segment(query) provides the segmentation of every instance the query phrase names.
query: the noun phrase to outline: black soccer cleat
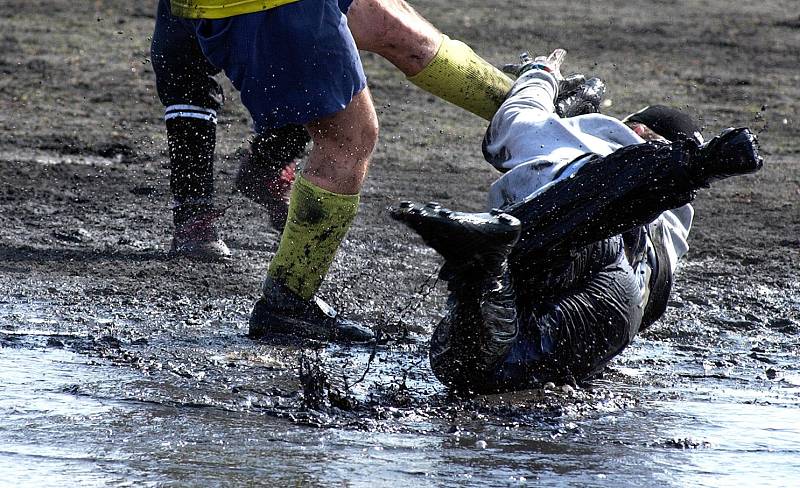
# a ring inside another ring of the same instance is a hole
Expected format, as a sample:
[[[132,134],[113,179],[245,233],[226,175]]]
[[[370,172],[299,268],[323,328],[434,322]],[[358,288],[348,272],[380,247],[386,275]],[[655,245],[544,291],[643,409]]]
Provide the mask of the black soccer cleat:
[[[310,339],[329,342],[364,343],[374,339],[374,334],[370,329],[339,317],[336,311],[321,299],[315,296],[310,300],[304,300],[283,284],[267,276],[263,286],[263,294],[255,304],[249,322],[249,337],[255,339],[271,338],[277,336],[288,336],[304,339]]]
[[[753,173],[761,169],[763,165],[763,159],[759,153],[759,146],[756,136],[747,128],[730,128],[700,147],[690,163],[690,171],[695,181],[706,185],[714,181],[738,175]]]
[[[444,257],[450,270],[456,273],[463,270],[482,269],[490,275],[496,275],[520,237],[521,225],[519,220],[498,210],[494,210],[488,213],[474,213],[456,212],[442,207],[434,201],[425,205],[404,201],[396,208],[390,209],[391,216],[416,231],[426,243]]]

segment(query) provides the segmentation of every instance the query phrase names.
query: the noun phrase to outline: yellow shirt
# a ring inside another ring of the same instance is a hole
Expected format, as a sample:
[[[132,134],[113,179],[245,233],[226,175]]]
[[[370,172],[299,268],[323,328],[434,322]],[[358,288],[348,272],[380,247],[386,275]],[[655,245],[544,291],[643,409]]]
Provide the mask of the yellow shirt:
[[[194,18],[218,19],[270,9],[286,4],[294,2],[299,0],[171,0],[171,13],[177,17]]]

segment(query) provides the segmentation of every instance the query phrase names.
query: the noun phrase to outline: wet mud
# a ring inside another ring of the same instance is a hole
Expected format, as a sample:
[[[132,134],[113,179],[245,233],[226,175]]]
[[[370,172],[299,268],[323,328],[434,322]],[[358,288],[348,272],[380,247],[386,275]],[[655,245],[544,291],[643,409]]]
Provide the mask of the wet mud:
[[[0,13],[0,478],[23,486],[192,485],[484,485],[641,486],[793,485],[800,474],[800,141],[799,18],[793,1],[771,0],[745,6],[722,2],[599,2],[563,7],[547,2],[415,2],[415,6],[452,37],[462,39],[497,65],[514,59],[519,51],[568,50],[567,69],[601,77],[608,83],[609,114],[623,116],[650,103],[670,103],[700,116],[710,135],[730,125],[749,125],[758,131],[767,161],[763,172],[722,182],[697,197],[697,219],[666,316],[640,337],[596,380],[582,385],[557,385],[511,394],[454,399],[432,376],[427,361],[427,336],[443,313],[445,289],[434,277],[441,261],[387,215],[386,207],[402,199],[436,200],[453,209],[480,210],[495,174],[479,153],[485,123],[416,90],[384,61],[368,54],[363,57],[383,129],[359,212],[321,294],[344,314],[382,332],[380,345],[346,348],[307,343],[251,341],[245,337],[247,319],[278,237],[260,208],[232,192],[232,180],[249,121],[231,89],[220,117],[217,172],[218,202],[227,211],[221,229],[236,258],[229,264],[206,264],[166,258],[171,232],[166,145],[147,52],[154,8],[150,1],[48,2],[47,7],[13,0]]]

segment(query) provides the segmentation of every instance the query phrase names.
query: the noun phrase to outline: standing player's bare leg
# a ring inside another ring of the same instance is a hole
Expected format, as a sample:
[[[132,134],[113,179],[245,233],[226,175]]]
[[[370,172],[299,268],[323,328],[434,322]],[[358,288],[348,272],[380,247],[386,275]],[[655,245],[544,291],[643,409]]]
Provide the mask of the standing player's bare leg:
[[[375,53],[390,61],[414,83],[429,92],[486,119],[490,119],[500,106],[512,84],[510,78],[475,54],[467,45],[445,36],[403,0],[356,0],[350,4],[340,1],[340,6],[347,15],[348,24],[359,49]],[[259,164],[259,158],[254,158],[240,170],[236,185],[248,197],[260,203],[260,195],[267,194],[267,204],[275,201],[271,196],[269,178],[275,171],[270,163]],[[287,143],[276,139],[276,143],[291,144],[291,137]],[[276,132],[282,136],[284,128]],[[266,186],[260,182],[267,180]],[[280,219],[273,218],[273,223]]]
[[[356,194],[360,191],[378,135],[378,122],[369,89],[366,88],[356,95],[344,110],[329,117],[312,122],[306,126],[311,136],[314,145],[303,173],[303,178],[327,191],[346,194]]]
[[[279,247],[270,265],[264,285],[264,294],[256,304],[250,320],[250,337],[258,337],[279,333],[313,337],[318,339],[363,341],[371,338],[371,333],[363,328],[335,318],[335,313],[323,302],[314,296],[326,275],[338,248],[357,212],[360,191],[378,135],[378,122],[369,92],[366,88],[355,96],[345,109],[333,115],[310,123],[307,127],[314,143],[306,168],[295,184],[291,195],[288,219]]]
[[[338,5],[347,16],[349,28],[360,49],[376,53],[390,61],[414,83],[429,92],[486,119],[490,119],[504,99],[512,83],[510,78],[475,54],[468,46],[445,36],[403,0],[356,0],[351,3],[341,0]],[[262,144],[253,144],[253,156],[242,165],[236,179],[236,187],[247,197],[266,206],[274,226],[280,229],[286,213],[281,191],[291,184],[297,151],[291,152],[295,156],[263,157],[271,151],[258,151]],[[294,127],[284,127],[269,135],[272,146],[297,147],[301,152],[304,146],[295,143],[299,134]]]

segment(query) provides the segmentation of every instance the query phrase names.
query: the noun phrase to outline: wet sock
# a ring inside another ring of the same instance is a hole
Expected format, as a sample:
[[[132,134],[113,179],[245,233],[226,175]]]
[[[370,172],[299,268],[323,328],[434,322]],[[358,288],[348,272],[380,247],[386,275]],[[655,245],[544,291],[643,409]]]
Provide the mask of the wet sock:
[[[268,275],[281,282],[304,299],[309,300],[319,288],[334,258],[338,248],[357,212],[359,195],[345,195],[333,193],[316,186],[300,176],[296,181],[292,190],[287,221],[278,249],[269,267]]]
[[[209,215],[214,212],[214,207],[212,203],[208,202],[201,202],[197,203],[193,201],[190,201],[177,204],[173,207],[173,222],[177,229],[192,221],[200,217]]]
[[[510,78],[476,54],[470,47],[459,41],[444,37],[437,53],[428,65],[419,73],[408,78],[415,85],[443,99],[469,111],[489,121],[504,100],[513,83]]]
[[[175,203],[176,208],[186,205],[211,205],[214,194],[213,166],[216,137],[216,124],[214,120],[191,117],[175,117],[166,119],[167,131],[171,170],[170,177],[170,187]]]

